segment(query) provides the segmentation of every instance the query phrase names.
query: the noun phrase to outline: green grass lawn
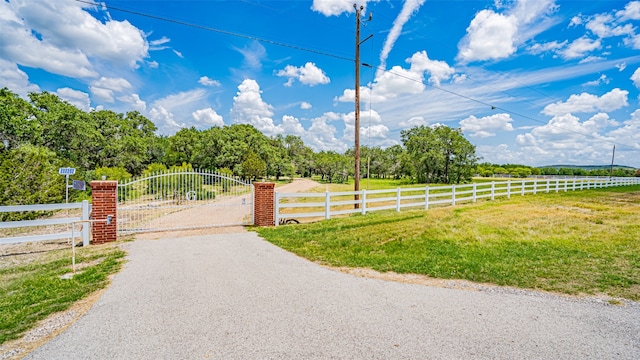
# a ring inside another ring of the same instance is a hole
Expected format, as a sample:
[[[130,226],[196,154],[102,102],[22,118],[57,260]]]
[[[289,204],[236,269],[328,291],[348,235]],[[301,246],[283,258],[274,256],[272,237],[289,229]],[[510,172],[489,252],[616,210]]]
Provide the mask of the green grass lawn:
[[[111,245],[93,245],[89,247],[77,249],[76,265],[80,270],[70,279],[62,279],[61,276],[71,272],[71,249],[54,250],[28,256],[26,260],[24,255],[5,255],[0,266],[0,323],[0,344],[19,337],[25,332],[32,328],[41,320],[56,312],[65,310],[77,301],[99,289],[104,288],[108,283],[108,276],[118,271],[122,264],[125,252]]]
[[[256,229],[260,235],[274,244],[314,261],[332,266],[361,267],[382,271],[422,274],[437,278],[460,279],[571,294],[603,294],[638,301],[640,297],[640,186],[519,196],[452,207],[438,208],[426,211],[382,212],[336,219],[309,224]]]

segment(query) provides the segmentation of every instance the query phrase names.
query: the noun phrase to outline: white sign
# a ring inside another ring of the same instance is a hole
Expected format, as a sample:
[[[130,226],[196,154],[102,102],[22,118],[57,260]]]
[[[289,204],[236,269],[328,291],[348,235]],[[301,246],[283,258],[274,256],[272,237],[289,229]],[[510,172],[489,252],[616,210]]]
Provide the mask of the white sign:
[[[59,168],[59,174],[62,175],[74,175],[76,169],[74,168],[70,168],[66,167],[68,168]]]

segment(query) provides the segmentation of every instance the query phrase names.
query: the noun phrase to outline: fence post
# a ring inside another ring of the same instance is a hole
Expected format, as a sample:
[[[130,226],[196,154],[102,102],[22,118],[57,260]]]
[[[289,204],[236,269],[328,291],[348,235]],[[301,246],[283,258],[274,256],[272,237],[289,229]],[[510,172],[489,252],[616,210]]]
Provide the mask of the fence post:
[[[429,187],[428,184],[425,188],[425,210],[428,210],[429,208],[429,197],[430,193],[429,191]]]
[[[97,244],[116,241],[117,237],[117,181],[110,181],[105,180],[101,181],[92,181],[90,185],[92,189],[92,216],[93,220],[106,220],[110,214],[112,218],[111,224],[106,224],[106,221],[98,221],[93,224],[93,243]]]
[[[89,219],[89,204],[87,200],[83,200],[82,203],[82,211],[81,220],[83,220],[82,226],[82,230],[81,234],[83,243],[83,247],[89,246],[90,244],[90,236],[89,231],[90,225],[88,221]]]
[[[559,179],[556,179],[556,183],[555,192],[557,193],[559,190]]]
[[[361,196],[362,201],[361,203],[362,215],[365,215],[366,213],[366,207],[367,201],[366,203],[366,198],[367,192],[366,194],[366,189],[363,189],[362,192],[362,198]]]
[[[273,226],[275,221],[275,213],[274,209],[275,195],[274,191],[275,183],[265,182],[254,182],[254,225],[259,226]]]
[[[535,195],[537,192],[537,178],[538,177],[534,178],[533,189],[533,194]]]
[[[454,184],[452,184],[452,189],[451,187],[452,195],[452,206],[455,206],[456,202],[456,185]]]
[[[477,183],[474,182],[473,185],[473,202],[474,204],[477,200]]]
[[[546,193],[549,193],[550,189],[550,179],[547,179],[546,186]]]
[[[330,219],[330,194],[328,190],[327,190],[325,194],[325,219]]]
[[[495,183],[493,180],[491,183],[491,200],[494,200],[495,198]]]
[[[275,219],[274,220],[274,226],[278,226],[280,221],[279,206],[280,200],[280,196],[279,192],[275,192],[274,212]]]
[[[511,182],[510,178],[507,182],[507,198],[510,199],[511,191]]]
[[[396,207],[396,211],[399,212],[400,212],[401,198],[401,189],[399,186],[397,189]]]
[[[525,194],[525,180],[522,180],[522,182],[521,195],[524,196]]]

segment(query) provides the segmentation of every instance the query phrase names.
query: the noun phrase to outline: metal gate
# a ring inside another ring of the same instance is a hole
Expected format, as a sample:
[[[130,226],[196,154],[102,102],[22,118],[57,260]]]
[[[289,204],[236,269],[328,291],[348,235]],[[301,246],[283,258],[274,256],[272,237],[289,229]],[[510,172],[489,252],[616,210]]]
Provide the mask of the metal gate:
[[[128,182],[118,185],[117,200],[117,224],[119,233],[149,232],[154,231],[175,230],[253,224],[253,185],[236,178],[210,171],[204,170],[181,169],[160,172],[141,178],[135,178]]]

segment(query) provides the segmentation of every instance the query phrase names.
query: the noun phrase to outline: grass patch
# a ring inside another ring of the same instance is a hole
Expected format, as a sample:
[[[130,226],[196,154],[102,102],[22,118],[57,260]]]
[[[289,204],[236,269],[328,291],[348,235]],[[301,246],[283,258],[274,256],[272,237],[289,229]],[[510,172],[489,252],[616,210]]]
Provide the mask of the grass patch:
[[[384,272],[413,273],[448,279],[461,279],[572,294],[602,294],[639,301],[640,294],[640,186],[614,188],[520,196],[453,207],[438,208],[426,211],[381,212],[336,219],[310,224],[257,229],[258,233],[270,242],[313,261],[333,266],[362,267]]]
[[[0,336],[0,344],[19,337],[38,323],[53,313],[65,310],[74,303],[108,284],[108,276],[120,270],[125,252],[112,245],[94,245],[90,247],[78,249],[76,256],[76,265],[80,270],[70,279],[62,279],[61,276],[71,272],[71,249],[49,251],[29,257],[27,260],[11,261],[24,256],[24,254],[15,255],[13,259],[8,259],[11,255],[5,255],[0,270]]]

